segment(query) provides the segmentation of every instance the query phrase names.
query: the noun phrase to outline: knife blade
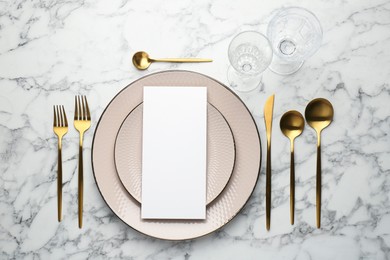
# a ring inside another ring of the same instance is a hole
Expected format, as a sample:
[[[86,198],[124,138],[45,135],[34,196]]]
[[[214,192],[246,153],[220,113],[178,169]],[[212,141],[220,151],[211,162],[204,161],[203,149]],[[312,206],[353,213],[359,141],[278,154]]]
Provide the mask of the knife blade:
[[[266,132],[267,140],[267,148],[266,171],[266,226],[267,230],[270,230],[271,207],[271,141],[272,123],[273,115],[274,99],[275,95],[271,95],[267,100],[264,107],[264,116]]]

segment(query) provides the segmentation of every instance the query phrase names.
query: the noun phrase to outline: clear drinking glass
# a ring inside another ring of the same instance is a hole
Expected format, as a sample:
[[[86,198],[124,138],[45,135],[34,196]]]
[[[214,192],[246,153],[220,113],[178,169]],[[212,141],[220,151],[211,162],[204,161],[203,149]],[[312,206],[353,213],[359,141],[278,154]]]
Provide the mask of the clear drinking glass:
[[[282,9],[273,17],[268,26],[267,34],[272,46],[274,54],[270,68],[275,73],[283,75],[289,75],[299,70],[303,64],[305,60],[315,53],[321,45],[322,37],[323,34],[320,22],[313,13],[303,8],[295,7],[291,7]]]
[[[234,90],[244,92],[250,91],[258,87],[261,81],[262,72],[268,67],[272,59],[272,49],[269,41],[263,34],[253,31],[245,31],[234,37],[229,46],[228,51],[228,55],[231,66],[229,67],[227,76],[230,85]]]

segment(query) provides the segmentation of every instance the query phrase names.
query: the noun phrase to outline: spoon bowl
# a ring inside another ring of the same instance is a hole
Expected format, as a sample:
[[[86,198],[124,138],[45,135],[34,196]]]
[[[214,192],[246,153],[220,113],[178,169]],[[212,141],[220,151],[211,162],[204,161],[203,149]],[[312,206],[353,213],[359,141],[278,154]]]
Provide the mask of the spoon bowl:
[[[282,132],[285,136],[291,140],[293,140],[301,134],[304,128],[304,119],[302,115],[297,111],[293,110],[286,112],[282,117],[280,121],[280,127]]]
[[[305,112],[305,118],[309,125],[319,133],[331,123],[333,119],[334,113],[333,107],[331,103],[327,100],[322,98],[318,98],[313,100],[307,105]]]
[[[134,54],[132,60],[134,65],[137,69],[144,70],[148,68],[152,62],[152,61],[149,57],[148,53],[147,53],[143,51],[139,51]]]

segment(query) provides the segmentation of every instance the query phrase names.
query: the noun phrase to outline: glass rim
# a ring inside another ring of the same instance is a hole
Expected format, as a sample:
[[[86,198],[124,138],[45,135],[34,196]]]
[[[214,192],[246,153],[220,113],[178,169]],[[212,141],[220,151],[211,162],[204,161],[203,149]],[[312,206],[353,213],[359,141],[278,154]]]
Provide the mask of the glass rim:
[[[287,7],[283,7],[279,8],[277,12],[272,18],[268,24],[267,31],[267,36],[268,38],[271,42],[271,46],[274,51],[274,42],[270,39],[272,39],[273,31],[269,30],[272,26],[279,18],[284,16],[284,14],[288,14],[289,11],[293,10],[297,10],[296,14],[303,16],[305,19],[309,19],[314,18],[312,19],[316,22],[313,24],[314,28],[319,31],[317,31],[320,36],[319,38],[320,44],[318,45],[321,45],[323,37],[323,29],[320,21],[316,15],[311,11],[303,7],[295,6],[289,6]],[[277,51],[272,52],[279,57],[283,59],[289,60],[289,58],[285,56],[281,56]],[[318,48],[310,53],[307,58],[313,55],[319,48],[318,46]],[[290,13],[294,15],[294,12]]]

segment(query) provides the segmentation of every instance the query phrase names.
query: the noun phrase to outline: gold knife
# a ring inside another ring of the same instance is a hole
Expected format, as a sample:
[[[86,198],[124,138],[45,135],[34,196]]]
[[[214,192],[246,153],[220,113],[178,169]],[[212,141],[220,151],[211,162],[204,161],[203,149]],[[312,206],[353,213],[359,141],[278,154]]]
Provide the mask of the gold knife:
[[[267,230],[270,230],[271,205],[271,141],[272,123],[273,115],[274,99],[275,95],[273,95],[268,98],[264,107],[264,117],[266,130],[267,142],[267,149],[266,172],[266,226]]]

